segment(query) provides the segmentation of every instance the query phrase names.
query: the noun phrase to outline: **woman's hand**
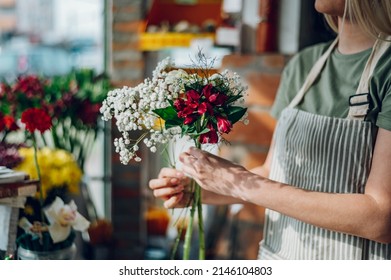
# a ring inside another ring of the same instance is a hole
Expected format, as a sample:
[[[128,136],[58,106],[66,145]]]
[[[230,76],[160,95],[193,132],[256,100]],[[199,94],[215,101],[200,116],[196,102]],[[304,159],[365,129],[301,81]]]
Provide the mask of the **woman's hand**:
[[[188,174],[191,178],[195,179],[200,186],[204,189],[214,193],[226,196],[232,196],[237,198],[241,198],[238,191],[240,191],[240,186],[243,186],[244,182],[242,175],[251,173],[243,167],[217,156],[202,150],[191,147],[188,151],[181,154],[179,160],[183,163],[182,170],[185,174]]]
[[[179,208],[188,206],[191,197],[190,193],[184,191],[190,183],[190,179],[181,172],[175,169],[171,168],[162,168],[157,178],[149,180],[149,186],[153,191],[153,195],[158,198],[164,199],[164,207],[169,208]]]

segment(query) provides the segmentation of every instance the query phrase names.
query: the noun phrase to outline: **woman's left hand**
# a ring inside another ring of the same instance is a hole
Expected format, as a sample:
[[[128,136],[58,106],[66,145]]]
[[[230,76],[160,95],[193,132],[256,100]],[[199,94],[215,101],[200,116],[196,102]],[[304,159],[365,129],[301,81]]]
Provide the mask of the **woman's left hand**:
[[[202,150],[192,147],[188,151],[183,153],[179,156],[179,160],[183,163],[182,170],[184,173],[196,180],[199,185],[204,189],[224,195],[238,197],[236,193],[241,185],[243,185],[243,179],[241,175],[248,172],[245,168],[222,158]]]

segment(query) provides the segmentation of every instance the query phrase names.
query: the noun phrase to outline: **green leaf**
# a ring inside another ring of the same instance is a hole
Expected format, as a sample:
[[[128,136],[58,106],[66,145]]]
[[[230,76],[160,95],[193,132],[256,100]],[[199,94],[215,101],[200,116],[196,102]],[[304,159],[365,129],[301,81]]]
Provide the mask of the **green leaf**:
[[[232,106],[231,108],[230,106],[230,111],[227,116],[228,120],[233,124],[240,120],[246,112],[247,110],[247,108],[238,107],[236,106]]]
[[[190,88],[186,83],[184,86],[185,93],[186,92],[192,89],[193,88]]]
[[[165,125],[164,123],[166,129],[178,126],[180,126],[184,123],[183,122],[181,119],[177,118],[178,119],[172,119],[165,121]]]
[[[226,103],[229,104],[243,97],[240,95],[236,95],[234,96],[230,96]]]
[[[154,114],[155,113],[164,120],[167,121],[172,120],[176,120],[176,119],[180,120],[177,115],[177,113],[173,107],[169,106],[169,107],[157,109],[153,110]]]
[[[204,129],[196,133],[193,134],[195,135],[200,135],[208,132],[211,130],[209,128],[205,127]]]
[[[188,125],[184,125],[182,126],[181,127],[182,131],[181,132],[181,137],[182,137],[188,134],[189,126]]]

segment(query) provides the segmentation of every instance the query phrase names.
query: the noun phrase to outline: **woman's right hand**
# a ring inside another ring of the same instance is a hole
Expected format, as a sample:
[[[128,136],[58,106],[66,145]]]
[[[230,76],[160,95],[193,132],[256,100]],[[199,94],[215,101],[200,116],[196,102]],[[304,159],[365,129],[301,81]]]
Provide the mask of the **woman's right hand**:
[[[149,186],[153,191],[153,195],[158,198],[162,199],[164,202],[164,207],[169,208],[178,208],[185,207],[189,205],[190,197],[190,193],[184,191],[188,186],[191,180],[184,173],[172,168],[162,168],[157,178],[149,180]]]

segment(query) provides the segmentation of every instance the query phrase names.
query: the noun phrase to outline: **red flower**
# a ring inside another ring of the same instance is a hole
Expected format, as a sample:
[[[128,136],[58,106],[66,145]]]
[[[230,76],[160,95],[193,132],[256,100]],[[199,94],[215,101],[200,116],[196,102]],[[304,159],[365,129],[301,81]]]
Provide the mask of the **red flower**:
[[[52,125],[51,118],[45,110],[36,108],[31,108],[24,111],[21,116],[21,121],[26,125],[26,129],[31,133],[33,133],[36,129],[40,131],[42,133],[51,128]]]
[[[6,84],[4,83],[0,83],[0,98],[2,98],[10,91],[10,87]]]
[[[60,99],[57,100],[51,104],[41,104],[41,107],[47,111],[50,115],[55,117],[61,119],[61,118],[66,110],[70,108],[73,108],[78,105],[79,102],[78,102],[76,98],[74,98],[73,93],[72,93],[67,92],[62,95]],[[76,111],[80,112],[82,111],[78,110]],[[77,105],[74,104],[76,103]]]
[[[213,105],[208,102],[201,102],[201,95],[198,91],[191,89],[186,92],[186,99],[179,99],[175,100],[174,104],[174,108],[178,111],[177,116],[185,119],[183,124],[189,124],[195,121],[198,115],[202,115],[207,112],[211,115],[213,115]]]
[[[184,119],[184,125],[189,125],[193,123],[201,116],[207,113],[210,116],[215,116],[214,107],[221,106],[228,100],[228,96],[223,93],[217,91],[212,84],[204,86],[201,93],[193,89],[189,90],[185,93],[185,98],[180,98],[174,101],[173,105],[177,112],[177,117]],[[209,143],[217,143],[218,139],[216,128],[208,124],[209,132],[201,135],[200,140]],[[220,133],[229,133],[232,127],[231,122],[227,119],[220,116],[216,118],[218,124],[217,128]]]
[[[80,108],[80,118],[82,122],[86,125],[92,125],[90,126],[96,125],[97,120],[98,118],[100,106],[99,104],[94,104],[89,101],[90,100],[85,100],[81,103]]]
[[[228,100],[228,96],[226,94],[219,92],[215,92],[216,90],[210,83],[203,88],[203,95],[204,95],[210,104],[217,106],[222,105]]]
[[[204,113],[208,112],[209,115],[212,116],[214,115],[213,106],[212,107],[211,103],[207,102],[201,102],[203,103],[199,104],[198,109],[198,113],[199,115],[203,115]]]
[[[198,101],[200,98],[200,93],[195,90],[192,89],[186,92],[186,94],[187,102],[191,103],[198,102]]]
[[[16,122],[14,118],[11,116],[7,116],[9,115],[3,117],[5,125],[5,127],[10,131],[15,131],[19,129],[19,127]]]
[[[200,97],[199,93],[197,91],[193,90],[189,90],[186,94],[186,100],[180,99],[175,100],[173,105],[178,112],[177,115],[180,118],[184,118],[184,125],[189,124],[196,120],[197,116],[196,112],[199,111],[199,106],[198,101]]]
[[[217,121],[217,127],[219,132],[224,133],[229,133],[231,131],[232,125],[230,121],[226,118],[219,116],[216,117]]]
[[[14,85],[13,90],[15,92],[20,92],[26,95],[26,97],[30,99],[34,97],[38,98],[42,98],[44,95],[44,86],[40,79],[36,76],[30,75],[32,76],[19,77],[16,84]]]
[[[176,100],[175,100],[173,104],[175,108],[178,112],[182,111],[185,107],[185,103],[183,99],[178,99]]]
[[[186,116],[184,121],[184,125],[188,125],[192,123],[197,120],[198,116],[197,114],[189,114],[187,115]]]
[[[201,144],[214,144],[218,143],[218,135],[216,131],[211,123],[208,123],[207,127],[211,130],[210,131],[206,133],[200,135],[200,139],[199,140]]]

